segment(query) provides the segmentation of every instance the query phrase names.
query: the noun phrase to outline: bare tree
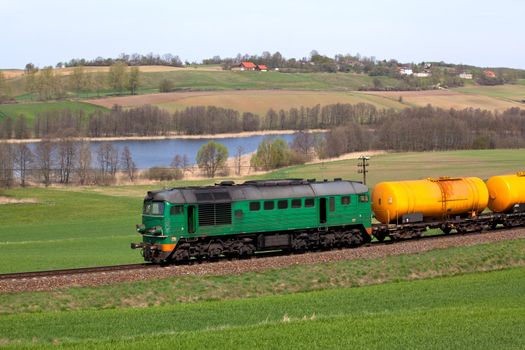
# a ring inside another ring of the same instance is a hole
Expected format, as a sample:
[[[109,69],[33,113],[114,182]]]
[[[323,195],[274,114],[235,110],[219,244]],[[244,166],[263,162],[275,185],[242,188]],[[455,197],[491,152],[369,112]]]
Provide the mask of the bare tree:
[[[236,147],[235,165],[236,169],[236,175],[240,175],[241,173],[242,157],[244,150],[244,148],[240,145]]]
[[[108,78],[108,82],[111,88],[121,94],[125,89],[127,81],[128,69],[127,64],[122,62],[118,62],[111,65],[109,71]]]
[[[4,139],[8,139],[12,138],[13,130],[13,122],[12,118],[8,116],[4,118],[1,124],[0,135],[0,137]]]
[[[172,160],[171,165],[171,167],[181,170],[183,174],[188,171],[189,171],[191,165],[188,157],[185,153],[184,155],[176,154]]]
[[[88,183],[92,169],[91,166],[92,161],[92,157],[91,148],[89,142],[81,141],[78,150],[78,161],[77,172],[78,178],[80,185],[85,185]]]
[[[29,138],[29,130],[28,128],[26,119],[24,115],[20,115],[16,120],[15,122],[15,126],[14,131],[16,140],[17,139],[22,139]]]
[[[83,66],[77,66],[75,67],[74,67],[70,76],[69,77],[70,82],[70,86],[76,93],[78,98],[79,96],[81,91],[85,90],[86,86],[86,75]]]
[[[312,134],[307,132],[299,132],[294,138],[291,144],[291,149],[303,156],[305,160],[309,160],[311,157],[311,150],[314,145],[314,138]]]
[[[35,151],[35,165],[40,175],[42,181],[47,188],[51,182],[51,176],[54,163],[54,156],[55,144],[54,144],[48,140],[44,140],[36,144]]]
[[[97,152],[97,157],[98,165],[100,180],[102,184],[107,184],[113,180],[118,166],[118,152],[116,148],[112,144],[108,142],[104,142],[99,145]]]
[[[131,95],[135,95],[140,84],[140,71],[138,67],[132,67],[130,70],[128,80],[128,86],[131,93]]]
[[[12,146],[6,143],[0,143],[0,187],[8,188],[13,184],[13,180],[14,156]]]
[[[29,147],[26,143],[20,143],[15,146],[14,153],[14,161],[15,169],[19,176],[21,185],[21,186],[25,188],[27,176],[27,172],[32,162],[34,157],[32,152]]]
[[[133,181],[135,177],[136,170],[137,170],[135,162],[133,160],[131,152],[128,146],[125,146],[125,147],[121,155],[121,168],[127,175],[130,180]]]
[[[77,149],[75,141],[71,138],[75,135],[73,131],[65,130],[61,135],[57,145],[57,161],[59,180],[60,183],[67,184],[70,182],[70,178],[73,171],[74,165],[76,161],[77,153]]]

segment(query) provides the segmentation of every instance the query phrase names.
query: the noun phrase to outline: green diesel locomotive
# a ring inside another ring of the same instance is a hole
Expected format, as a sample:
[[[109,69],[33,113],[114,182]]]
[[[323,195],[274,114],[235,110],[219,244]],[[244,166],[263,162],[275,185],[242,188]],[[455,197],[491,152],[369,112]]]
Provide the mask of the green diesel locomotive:
[[[130,244],[133,249],[141,248],[145,260],[157,263],[176,261],[181,262],[193,259],[212,259],[220,257],[248,257],[256,252],[273,250],[294,251],[304,251],[314,249],[360,245],[371,240],[371,211],[369,190],[363,183],[338,179],[319,182],[313,180],[287,179],[274,180],[248,181],[237,185],[230,181],[224,181],[214,186],[202,187],[186,187],[148,192],[144,200],[142,224],[137,226],[137,230],[142,236],[142,242]]]

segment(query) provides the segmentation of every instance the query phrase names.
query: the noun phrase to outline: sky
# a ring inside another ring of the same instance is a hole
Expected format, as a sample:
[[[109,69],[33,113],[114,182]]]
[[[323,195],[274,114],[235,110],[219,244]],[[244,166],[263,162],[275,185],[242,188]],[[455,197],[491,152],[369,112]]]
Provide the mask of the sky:
[[[525,11],[525,1],[514,0],[441,0],[437,1],[337,0],[312,1],[308,0],[209,1],[99,0],[82,1],[70,0],[0,0],[0,16],[2,23],[0,34],[0,68],[23,68],[29,61],[40,67],[77,58],[116,57],[121,53],[171,53],[191,62],[214,56],[233,57],[239,54],[260,54],[264,51],[279,52],[286,58],[306,58],[313,49],[329,57],[339,53],[359,54],[380,59],[397,59],[402,62],[443,61],[458,64],[462,63],[485,67],[502,67],[525,68],[525,26],[523,22]]]

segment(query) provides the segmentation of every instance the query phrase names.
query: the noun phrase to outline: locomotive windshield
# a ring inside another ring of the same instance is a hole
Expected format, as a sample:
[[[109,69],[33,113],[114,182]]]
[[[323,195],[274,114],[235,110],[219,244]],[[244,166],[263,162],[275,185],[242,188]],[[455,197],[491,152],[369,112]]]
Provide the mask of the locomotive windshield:
[[[144,215],[163,215],[164,211],[164,203],[162,202],[145,201],[144,203],[143,212]]]

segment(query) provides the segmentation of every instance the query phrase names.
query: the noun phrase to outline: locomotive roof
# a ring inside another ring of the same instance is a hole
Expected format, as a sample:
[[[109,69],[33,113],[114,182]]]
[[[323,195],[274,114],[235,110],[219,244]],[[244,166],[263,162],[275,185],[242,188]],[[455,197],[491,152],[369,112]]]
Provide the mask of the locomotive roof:
[[[331,181],[316,182],[313,180],[291,179],[284,180],[265,180],[247,181],[241,184],[236,185],[231,181],[224,181],[220,184],[214,186],[200,187],[183,187],[164,190],[149,191],[144,200],[166,201],[173,203],[183,204],[190,203],[203,203],[226,202],[248,200],[263,200],[283,198],[296,198],[348,194],[355,194],[366,193],[368,190],[367,186],[359,182],[338,179]]]

